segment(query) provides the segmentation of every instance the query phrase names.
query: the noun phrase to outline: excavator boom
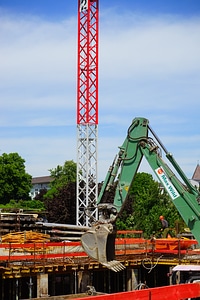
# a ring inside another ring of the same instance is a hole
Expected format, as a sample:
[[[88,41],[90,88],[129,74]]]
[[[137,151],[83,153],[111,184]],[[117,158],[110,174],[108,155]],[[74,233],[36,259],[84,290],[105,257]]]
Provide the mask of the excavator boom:
[[[126,138],[119,150],[118,154],[115,158],[113,163],[109,169],[106,177],[99,194],[98,203],[99,218],[90,229],[83,234],[81,238],[82,244],[84,249],[88,255],[114,271],[122,270],[123,266],[115,260],[114,252],[115,246],[115,231],[116,233],[115,223],[117,216],[122,209],[126,201],[128,193],[143,157],[145,157],[150,166],[170,197],[178,211],[196,239],[200,244],[200,200],[199,193],[196,188],[192,185],[171,154],[166,149],[149,125],[149,121],[144,118],[135,118],[128,129]],[[101,203],[105,194],[115,182],[117,182],[114,198],[112,203]],[[162,159],[162,152],[164,152],[170,166]]]

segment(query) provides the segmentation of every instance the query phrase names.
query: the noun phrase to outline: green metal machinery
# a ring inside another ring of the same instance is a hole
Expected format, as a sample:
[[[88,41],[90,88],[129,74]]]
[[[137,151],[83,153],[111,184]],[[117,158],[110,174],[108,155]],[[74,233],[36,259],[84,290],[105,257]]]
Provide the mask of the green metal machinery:
[[[124,266],[114,259],[115,237],[116,228],[115,227],[115,221],[125,202],[135,175],[141,163],[142,158],[145,157],[148,163],[162,185],[168,193],[176,208],[191,231],[195,238],[200,243],[200,196],[198,190],[192,185],[171,154],[166,149],[149,125],[149,121],[145,118],[135,118],[128,129],[127,135],[123,144],[119,147],[119,151],[115,159],[108,172],[100,192],[98,200],[98,205],[99,217],[88,231],[82,235],[81,239],[82,245],[88,255],[102,264],[115,271],[120,271]],[[102,199],[105,193],[115,182],[117,182],[117,186],[114,198],[113,203],[102,203]],[[168,164],[163,160],[162,155],[164,151]]]

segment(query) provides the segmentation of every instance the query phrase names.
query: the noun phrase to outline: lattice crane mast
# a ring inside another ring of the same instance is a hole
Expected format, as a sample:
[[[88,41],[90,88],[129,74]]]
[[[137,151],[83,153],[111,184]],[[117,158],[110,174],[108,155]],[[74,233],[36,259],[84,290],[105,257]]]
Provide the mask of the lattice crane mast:
[[[97,148],[98,126],[98,21],[99,17],[98,0],[78,0],[78,56],[77,101],[77,200],[77,211],[76,215],[77,225],[90,225],[92,218],[97,218],[97,211],[96,207],[98,192],[97,169]],[[90,214],[87,214],[89,208]]]

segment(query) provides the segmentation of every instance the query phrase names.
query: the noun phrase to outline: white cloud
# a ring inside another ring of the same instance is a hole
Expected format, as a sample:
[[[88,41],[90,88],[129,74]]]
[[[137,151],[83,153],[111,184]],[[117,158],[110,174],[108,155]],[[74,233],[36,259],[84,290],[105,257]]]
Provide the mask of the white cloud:
[[[76,63],[75,65],[76,51],[76,20],[70,18],[68,21],[58,23],[45,21],[35,18],[21,18],[10,16],[8,15],[1,19],[1,37],[0,58],[1,68],[0,79],[4,82],[4,87],[7,86],[15,87],[24,85],[26,90],[26,86],[33,86],[41,88],[44,85],[55,85],[66,82],[69,84],[73,83],[75,79]]]
[[[44,21],[36,17],[28,18],[25,16],[6,15],[1,18],[1,30],[0,37],[1,41],[0,52],[0,62],[1,66],[0,79],[0,91],[1,103],[0,122],[1,126],[28,126],[33,125],[37,126],[50,125],[71,124],[73,113],[75,116],[76,96],[76,29],[76,20],[72,18],[60,23]],[[65,117],[59,117],[59,109],[66,112]],[[74,116],[73,122],[76,120]]]
[[[199,123],[199,108],[200,92],[199,88],[200,76],[200,19],[196,18],[185,19],[168,16],[144,16],[128,13],[120,16],[103,10],[100,19],[100,46],[99,119],[99,180],[103,179],[117,151],[117,147],[123,142],[132,119],[137,116],[146,117],[167,148],[171,148],[188,174],[193,173],[196,163],[200,156]],[[31,16],[0,14],[0,41],[0,62],[1,66],[0,79],[0,99],[1,103],[0,118],[1,131],[0,136],[1,145],[0,149],[4,152],[18,152],[27,162],[28,171],[35,176],[45,175],[47,170],[69,159],[73,159],[76,152],[76,80],[77,58],[77,22],[76,18],[52,22]],[[62,132],[59,137],[50,132],[60,130],[60,126],[66,126],[66,132]],[[29,137],[22,128],[31,133]],[[75,133],[71,136],[73,124]],[[32,128],[36,128],[38,132],[33,133]],[[16,130],[8,130],[9,127]]]
[[[124,16],[124,22],[115,23],[113,27],[111,24],[107,34],[107,29],[103,27],[101,35],[101,45],[100,49],[102,54],[101,63],[102,76],[106,76],[111,79],[116,78],[130,78],[130,76],[138,77],[149,76],[163,76],[164,78],[169,75],[182,74],[186,72],[193,72],[200,69],[199,51],[200,49],[200,39],[199,35],[200,27],[200,19],[189,20],[165,18],[152,19],[141,18],[138,23],[134,21],[134,15],[127,20]]]

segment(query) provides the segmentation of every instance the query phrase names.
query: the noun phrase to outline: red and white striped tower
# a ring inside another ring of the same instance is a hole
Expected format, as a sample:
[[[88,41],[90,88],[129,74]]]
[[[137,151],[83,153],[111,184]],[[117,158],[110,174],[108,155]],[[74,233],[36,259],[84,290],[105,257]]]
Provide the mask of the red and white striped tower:
[[[79,9],[78,16],[78,59],[77,102],[77,216],[76,214],[77,225],[91,225],[91,218],[97,218],[97,212],[96,205],[98,194],[97,167],[97,151],[98,129],[98,21],[99,17],[98,8],[98,0],[78,0]],[[90,218],[88,215],[88,211],[90,211]]]

